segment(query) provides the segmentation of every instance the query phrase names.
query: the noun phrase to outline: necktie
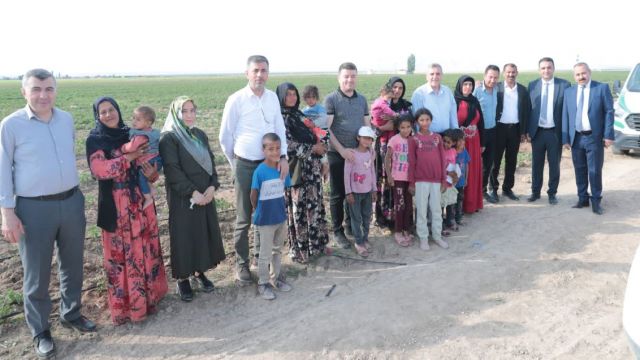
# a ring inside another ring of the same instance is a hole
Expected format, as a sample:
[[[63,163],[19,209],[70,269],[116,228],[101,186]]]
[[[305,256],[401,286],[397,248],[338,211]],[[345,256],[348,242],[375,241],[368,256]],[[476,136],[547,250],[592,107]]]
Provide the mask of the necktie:
[[[583,130],[582,122],[582,118],[584,101],[584,87],[583,85],[579,85],[579,91],[577,108],[576,115],[575,123],[576,131],[580,131],[579,132]]]
[[[548,96],[548,91],[549,83],[545,81],[542,97],[540,112],[541,125],[547,125],[547,118]]]

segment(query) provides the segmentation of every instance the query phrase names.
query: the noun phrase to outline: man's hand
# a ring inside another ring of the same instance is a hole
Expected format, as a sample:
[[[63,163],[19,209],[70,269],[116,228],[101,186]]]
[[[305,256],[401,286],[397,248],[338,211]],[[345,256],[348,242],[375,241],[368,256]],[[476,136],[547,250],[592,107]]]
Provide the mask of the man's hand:
[[[340,154],[346,161],[353,162],[355,159],[355,150],[353,149],[344,149]]]
[[[613,144],[614,142],[614,140],[606,139],[604,139],[604,144],[605,148],[607,148]]]
[[[346,196],[347,203],[353,205],[355,203],[355,199],[352,193],[348,194]]]
[[[569,144],[565,144],[564,143],[563,148],[567,150],[571,150],[571,146]]]
[[[17,243],[24,234],[24,228],[20,220],[15,213],[13,208],[1,208],[2,216],[2,235],[8,242],[13,243]]]
[[[283,180],[284,180],[289,173],[289,164],[286,158],[281,158],[278,164],[278,167],[277,167],[280,173],[280,179]]]

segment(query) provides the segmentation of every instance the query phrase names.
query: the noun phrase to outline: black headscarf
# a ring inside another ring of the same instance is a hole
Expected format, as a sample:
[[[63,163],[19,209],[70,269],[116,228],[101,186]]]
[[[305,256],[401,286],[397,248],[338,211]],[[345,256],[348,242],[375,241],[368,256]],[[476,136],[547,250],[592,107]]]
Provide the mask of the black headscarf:
[[[113,159],[113,150],[119,149],[122,145],[129,141],[129,129],[123,122],[120,109],[117,103],[113,98],[107,97],[101,97],[94,102],[93,107],[95,126],[90,132],[86,142],[86,155],[90,168],[90,156],[98,150],[103,150],[106,158]],[[112,192],[113,186],[113,180],[99,180],[98,218],[97,225],[103,229],[110,232],[115,232],[117,225],[117,212]],[[104,102],[110,102],[118,113],[119,119],[118,128],[110,128],[104,125],[99,119],[99,105]],[[129,188],[134,188],[130,195],[135,196],[135,174],[137,174],[134,167],[130,167]]]
[[[407,112],[411,112],[412,103],[404,99],[404,97],[406,90],[406,85],[404,81],[400,77],[394,76],[388,80],[387,84],[392,87],[394,83],[398,82],[402,83],[403,87],[403,91],[399,99],[394,103],[392,99],[390,107],[393,111],[398,113]]]
[[[312,131],[304,124],[303,120],[305,116],[299,109],[300,99],[299,93],[296,87],[291,83],[286,82],[279,85],[276,90],[276,94],[279,100],[282,114],[286,130],[294,141],[301,143],[312,144],[316,142],[316,139]],[[295,105],[292,107],[286,107],[285,104],[286,95],[288,90],[294,90],[297,98]]]
[[[475,87],[475,80],[471,76],[467,75],[463,75],[458,79],[455,90],[454,95],[458,109],[461,101],[467,102],[468,106],[468,114],[462,126],[468,126],[476,115],[476,111],[481,109],[478,99],[473,95],[473,91]],[[467,96],[463,96],[462,89],[463,83],[469,81],[472,83],[472,89],[471,93]]]

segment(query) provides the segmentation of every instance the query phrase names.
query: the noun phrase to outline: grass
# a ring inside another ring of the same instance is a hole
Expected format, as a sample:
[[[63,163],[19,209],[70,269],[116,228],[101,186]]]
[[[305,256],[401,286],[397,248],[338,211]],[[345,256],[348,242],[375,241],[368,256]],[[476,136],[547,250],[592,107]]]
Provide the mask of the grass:
[[[0,318],[8,315],[17,310],[17,306],[22,304],[23,300],[22,294],[9,288],[4,294],[0,295]]]

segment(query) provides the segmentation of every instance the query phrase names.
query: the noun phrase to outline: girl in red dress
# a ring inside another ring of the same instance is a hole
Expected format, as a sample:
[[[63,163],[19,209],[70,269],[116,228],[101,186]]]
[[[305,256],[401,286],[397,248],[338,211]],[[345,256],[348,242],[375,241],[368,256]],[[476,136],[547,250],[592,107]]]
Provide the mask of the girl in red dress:
[[[481,135],[484,128],[483,116],[480,105],[476,97],[472,95],[475,85],[475,81],[471,76],[463,75],[458,80],[454,94],[457,105],[458,124],[465,134],[465,145],[471,159],[469,163],[467,185],[464,191],[463,211],[466,213],[473,213],[483,208],[482,183],[482,152],[484,148]]]

